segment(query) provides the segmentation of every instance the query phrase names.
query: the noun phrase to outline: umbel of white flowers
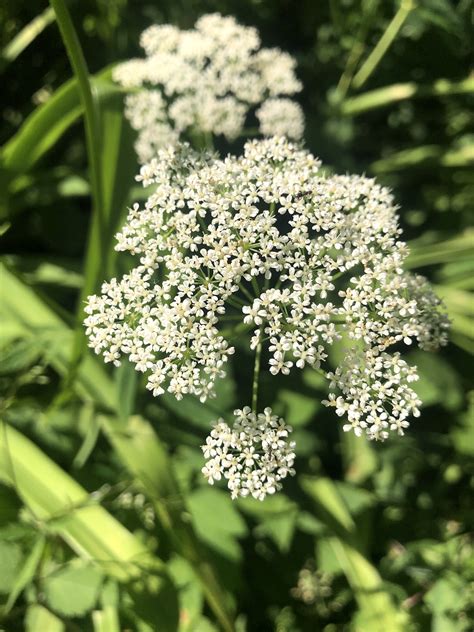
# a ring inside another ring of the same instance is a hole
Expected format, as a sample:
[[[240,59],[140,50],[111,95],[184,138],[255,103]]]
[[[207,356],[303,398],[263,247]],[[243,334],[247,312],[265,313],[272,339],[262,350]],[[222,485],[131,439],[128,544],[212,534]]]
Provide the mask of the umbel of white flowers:
[[[300,140],[304,129],[304,118],[300,105],[287,97],[301,91],[301,84],[295,76],[295,61],[290,55],[276,48],[260,48],[260,39],[256,28],[240,26],[233,17],[223,17],[217,13],[201,16],[192,30],[181,30],[171,25],[153,25],[142,33],[141,42],[146,54],[144,59],[133,59],[118,66],[113,73],[115,81],[134,92],[126,97],[126,115],[134,129],[138,131],[136,149],[140,162],[144,163],[156,156],[157,149],[176,142],[184,136],[222,135],[230,141],[242,133],[246,124],[251,125],[250,116],[255,114],[260,133],[266,136],[281,135]]]
[[[118,238],[117,250],[128,251],[140,259],[138,265],[121,278],[103,284],[100,295],[88,297],[86,325],[90,346],[108,362],[118,364],[124,354],[147,378],[147,386],[156,396],[167,390],[179,399],[185,394],[197,395],[202,401],[213,394],[216,380],[225,375],[225,366],[233,352],[232,337],[249,335],[249,342],[271,374],[285,374],[308,365],[324,373],[329,382],[330,395],[324,403],[346,420],[343,428],[373,439],[385,440],[390,430],[402,435],[410,416],[418,416],[420,401],[409,384],[417,378],[416,368],[404,362],[397,348],[417,342],[422,349],[430,350],[446,342],[448,321],[426,279],[402,271],[408,248],[401,240],[392,194],[372,179],[360,176],[320,175],[320,162],[307,151],[280,137],[247,142],[242,156],[218,159],[210,154],[198,154],[185,145],[159,151],[157,158],[142,168],[138,180],[154,189],[142,208],[135,203]],[[325,367],[329,347],[344,338],[351,348],[334,372]],[[228,450],[220,461],[221,469],[232,468]],[[216,461],[213,455],[208,471],[213,479]],[[233,449],[234,439],[221,439]],[[249,477],[240,469],[240,481]]]
[[[271,408],[265,408],[263,413],[256,414],[249,406],[234,411],[235,421],[231,429],[221,418],[213,427],[202,449],[207,462],[202,471],[210,484],[225,478],[232,498],[250,495],[259,500],[263,500],[267,494],[272,494],[281,489],[281,482],[288,474],[293,475],[295,472],[293,466],[295,455],[294,451],[295,443],[287,440],[292,429],[285,424],[284,420],[273,414]]]

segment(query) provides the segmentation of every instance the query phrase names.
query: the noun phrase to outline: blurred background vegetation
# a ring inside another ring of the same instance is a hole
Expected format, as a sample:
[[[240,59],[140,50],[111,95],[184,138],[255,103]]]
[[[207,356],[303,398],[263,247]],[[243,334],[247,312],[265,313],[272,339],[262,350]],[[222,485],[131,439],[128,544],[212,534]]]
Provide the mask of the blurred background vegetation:
[[[472,69],[472,4],[470,0],[212,0],[81,0],[68,5],[91,73],[97,108],[98,184],[93,196],[103,221],[93,220],[81,100],[53,13],[44,2],[4,0],[0,8],[0,68],[2,84],[0,143],[1,323],[0,411],[0,629],[5,631],[184,632],[241,631],[403,631],[468,632],[474,628],[474,557],[473,553],[474,419],[473,363],[474,343],[474,262],[472,220],[474,196],[474,77]],[[425,406],[406,436],[375,445],[342,433],[340,421],[321,406],[325,387],[313,371],[273,381],[263,401],[294,426],[297,445],[297,476],[285,484],[284,491],[262,503],[246,499],[232,502],[222,489],[208,487],[200,476],[202,443],[210,422],[239,403],[250,382],[245,362],[234,367],[211,404],[152,397],[127,364],[112,372],[85,350],[80,320],[81,298],[127,264],[113,254],[113,236],[123,220],[126,207],[143,194],[133,181],[136,169],[132,133],[122,116],[122,94],[110,81],[110,65],[140,54],[139,33],[153,22],[190,27],[201,14],[215,11],[234,15],[242,23],[258,27],[265,46],[278,46],[296,56],[304,90],[300,98],[307,120],[306,145],[334,171],[373,174],[393,189],[400,206],[401,223],[412,250],[408,265],[430,278],[445,301],[452,321],[451,345],[435,357],[416,350],[408,356],[422,373],[417,388]]]

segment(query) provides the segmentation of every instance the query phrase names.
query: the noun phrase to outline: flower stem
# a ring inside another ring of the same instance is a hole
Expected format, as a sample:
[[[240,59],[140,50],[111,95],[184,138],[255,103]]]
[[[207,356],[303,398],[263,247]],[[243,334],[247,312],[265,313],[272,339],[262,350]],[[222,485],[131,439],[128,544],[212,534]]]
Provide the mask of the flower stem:
[[[85,298],[95,290],[101,278],[107,249],[107,218],[104,212],[101,159],[101,146],[99,112],[97,99],[94,93],[86,61],[68,9],[64,0],[50,0],[67,54],[77,81],[79,96],[83,106],[86,147],[91,187],[92,207],[84,275],[85,279],[79,298],[76,315],[76,326],[68,372],[64,379],[61,394],[67,398],[69,391],[86,348],[84,330],[82,326]]]
[[[261,330],[259,340],[256,349],[255,358],[253,379],[252,390],[252,410],[257,414],[258,393],[259,385],[259,378],[261,358],[262,347]]]

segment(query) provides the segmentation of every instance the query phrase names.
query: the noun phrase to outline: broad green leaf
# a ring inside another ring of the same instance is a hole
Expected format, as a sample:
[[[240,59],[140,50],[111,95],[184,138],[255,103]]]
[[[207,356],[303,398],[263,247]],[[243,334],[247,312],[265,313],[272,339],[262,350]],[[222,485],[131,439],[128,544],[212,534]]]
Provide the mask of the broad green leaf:
[[[292,543],[297,523],[298,510],[296,507],[290,512],[283,514],[277,514],[264,518],[254,530],[255,535],[260,536],[266,536],[273,540],[282,553],[288,553]]]
[[[8,269],[4,264],[0,263],[0,276],[3,294],[0,309],[3,322],[14,324],[14,336],[32,339],[41,337],[48,360],[60,374],[64,374],[68,369],[73,339],[72,331],[58,313],[51,308],[41,296]],[[85,355],[79,369],[76,387],[81,396],[87,399],[91,398],[103,407],[114,409],[116,405],[116,395],[114,385],[102,365],[89,355]]]
[[[337,481],[335,484],[338,492],[352,516],[354,516],[370,507],[374,505],[376,501],[375,495],[369,491],[363,488],[347,482]]]
[[[47,605],[59,615],[67,617],[81,617],[94,608],[98,598],[103,579],[103,573],[95,566],[81,562],[68,565],[49,575],[43,580],[42,585]]]
[[[378,457],[377,452],[374,448],[372,442],[367,441],[358,437],[353,433],[344,432],[340,427],[341,446],[345,469],[345,479],[349,482],[360,484],[370,476],[377,469]]]
[[[417,350],[409,354],[408,358],[410,363],[418,367],[419,380],[413,384],[413,388],[422,401],[424,406],[428,406],[436,404],[440,404],[448,410],[456,410],[461,406],[463,398],[462,391],[457,374],[449,362],[441,356],[419,350]]]
[[[301,481],[302,487],[318,504],[320,508],[324,513],[329,525],[334,529],[347,534],[355,532],[355,523],[346,505],[338,491],[333,481],[327,478],[318,478],[304,477]]]
[[[458,576],[452,573],[447,573],[437,581],[435,583],[424,596],[424,601],[429,605],[433,615],[433,632],[461,632],[465,629],[461,620],[457,620],[451,613],[455,613],[462,608],[464,599],[464,592],[466,588],[464,581]]]
[[[28,340],[23,339],[12,342],[5,348],[0,351],[0,375],[5,375],[25,370],[35,363],[40,357],[42,352],[37,340],[30,339]]]
[[[202,586],[192,567],[184,558],[174,555],[168,564],[169,570],[173,580],[179,591],[180,611],[180,623],[179,632],[190,632],[195,629],[195,623],[201,618],[204,603]]]
[[[246,535],[247,529],[245,523],[236,508],[227,492],[214,488],[202,488],[196,489],[188,498],[188,503],[197,534],[201,540],[213,549],[230,559],[237,560],[241,558],[241,550],[237,537]]]
[[[158,577],[151,575],[140,580],[128,585],[126,594],[128,599],[130,599],[132,612],[136,622],[138,631],[145,630],[152,632],[156,630],[171,631],[177,631],[179,622],[179,613],[177,595],[173,586],[169,583],[163,587]]]
[[[285,553],[289,550],[300,514],[298,512],[298,507],[296,503],[292,501],[282,493],[266,497],[265,502],[261,502],[252,498],[240,498],[236,501],[236,505],[244,512],[250,515],[257,521],[257,525],[255,529],[255,534],[260,537],[264,536],[269,538],[274,541],[280,551]]]
[[[196,565],[205,587],[205,592],[211,606],[216,611],[224,630],[232,630],[232,625],[225,597],[211,567],[206,561],[204,552],[199,550],[199,545],[189,524],[183,519],[181,494],[169,467],[169,462],[166,452],[157,439],[149,425],[144,421],[136,421],[138,432],[129,434],[123,432],[123,427],[112,422],[104,425],[115,448],[128,469],[141,481],[151,498],[157,502],[157,508],[164,527],[181,537],[187,552]],[[8,316],[20,322],[25,335],[32,335],[45,329],[53,331],[56,339],[60,335],[64,340],[71,340],[70,330],[65,324],[41,298],[4,267],[0,267],[8,291],[6,295],[8,299],[3,306]],[[117,409],[117,400],[114,385],[100,364],[93,358],[86,356],[82,363],[77,377],[76,388],[86,399],[93,398],[98,404],[111,409]],[[51,362],[62,374],[67,368],[67,345],[63,343],[55,348],[51,356]]]
[[[321,407],[320,400],[316,397],[294,391],[282,389],[279,393],[278,402],[284,409],[284,417],[294,428],[309,423],[314,416]]]

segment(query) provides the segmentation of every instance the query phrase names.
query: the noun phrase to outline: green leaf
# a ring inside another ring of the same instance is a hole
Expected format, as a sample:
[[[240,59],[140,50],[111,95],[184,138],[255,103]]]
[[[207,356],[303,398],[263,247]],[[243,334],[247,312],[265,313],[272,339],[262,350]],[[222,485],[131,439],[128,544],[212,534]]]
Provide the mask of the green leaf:
[[[133,365],[125,358],[115,372],[115,381],[117,392],[118,410],[122,421],[126,422],[131,415],[133,414],[135,401],[138,378],[138,374]]]
[[[463,94],[469,94],[474,92],[474,79],[468,78],[464,80],[455,82],[444,79],[439,79],[430,85],[420,85],[414,82],[396,84],[363,93],[354,97],[346,99],[341,106],[341,113],[348,116],[355,116],[377,108],[390,106],[402,101],[413,98],[439,97],[439,96]]]
[[[65,626],[61,620],[44,607],[38,604],[31,604],[28,608],[25,620],[25,632],[62,632],[65,630]]]
[[[354,532],[355,528],[355,523],[345,503],[341,497],[333,481],[327,478],[322,478],[303,477],[301,483],[303,490],[310,495],[313,499],[317,501],[326,518],[325,522],[331,526],[334,530],[347,534]]]
[[[81,564],[71,564],[53,573],[43,580],[43,588],[47,605],[54,611],[60,615],[67,617],[83,616],[96,605],[103,579],[103,574],[98,568],[90,564]]]
[[[92,613],[92,617],[94,629],[94,632],[121,632],[121,628],[117,610],[114,606],[106,606],[100,610],[96,610]]]
[[[376,498],[374,494],[363,488],[347,482],[337,481],[335,484],[338,492],[352,516],[354,516],[372,506],[376,503]]]
[[[0,593],[9,593],[12,589],[17,575],[22,563],[23,557],[20,546],[11,542],[0,541],[0,567],[1,571],[0,576]]]
[[[457,575],[449,574],[437,581],[424,596],[424,600],[434,612],[447,612],[451,610],[455,610],[462,606],[463,602],[463,583]]]
[[[43,553],[46,541],[44,536],[40,535],[37,539],[30,553],[26,559],[13,584],[10,592],[4,610],[5,615],[10,611],[19,595],[32,580],[35,574]]]
[[[138,620],[137,629],[150,629],[150,632],[159,631],[168,632],[174,632],[178,629],[179,615],[178,601],[176,592],[173,587],[169,584],[163,588],[160,579],[152,575],[149,575],[144,579],[127,586],[127,597],[131,600],[133,616]],[[141,624],[145,624],[146,628]]]
[[[188,499],[188,503],[197,533],[201,540],[213,549],[228,558],[234,560],[241,559],[241,548],[238,542],[237,537],[246,535],[247,529],[246,524],[240,515],[227,492],[214,488],[207,488],[203,487],[193,492]]]
[[[108,437],[122,461],[132,475],[136,477],[153,503],[162,527],[166,530],[174,545],[176,551],[189,560],[202,583],[204,592],[209,603],[225,631],[234,629],[226,595],[221,586],[221,581],[216,575],[214,568],[207,562],[206,555],[189,520],[190,516],[188,508],[173,473],[172,463],[165,448],[149,423],[139,416],[130,417],[125,425],[110,416],[102,416],[101,421]],[[232,538],[230,547],[236,546]]]
[[[442,356],[433,354],[419,350],[409,353],[408,359],[410,364],[416,365],[418,369],[419,380],[413,384],[413,388],[420,398],[425,406],[440,404],[446,409],[452,411],[459,409],[462,403],[463,397],[462,390],[458,379],[458,375],[450,363],[445,360]]]
[[[143,570],[153,568],[163,573],[164,566],[161,561],[152,555],[142,543],[104,509],[91,499],[88,493],[73,479],[28,439],[15,429],[4,423],[0,433],[0,479],[13,486],[20,497],[33,515],[65,540],[78,555],[84,558],[97,560],[103,572],[124,581],[140,576]],[[164,573],[161,581],[164,587],[169,581]]]
[[[0,57],[2,61],[4,60],[10,62],[14,61],[46,27],[54,21],[54,13],[51,7],[47,7],[43,12],[38,15],[21,30],[4,48],[0,53]]]
[[[318,516],[326,525],[330,535],[326,541],[327,546],[325,568],[342,569],[353,590],[360,609],[358,618],[365,623],[359,624],[356,619],[355,629],[359,631],[384,630],[384,632],[404,632],[407,628],[407,616],[396,608],[390,595],[384,591],[382,579],[377,570],[361,552],[358,545],[359,536],[356,525],[335,484],[331,480],[306,476],[301,479],[303,490],[309,494],[314,501]]]
[[[31,339],[26,339],[13,341],[0,353],[0,375],[5,375],[26,370],[40,358],[41,354],[41,347],[37,340]]]
[[[299,515],[297,504],[281,493],[269,497],[263,503],[251,498],[239,498],[236,503],[241,510],[250,515],[259,522],[255,530],[255,535],[268,537],[275,542],[280,551],[286,553],[290,548]]]
[[[298,427],[309,423],[314,416],[321,407],[319,399],[315,397],[293,391],[283,389],[279,392],[278,403],[284,406],[285,411],[284,416],[293,427]]]
[[[415,167],[429,167],[433,166],[454,167],[471,167],[474,163],[474,147],[473,143],[465,144],[460,141],[459,145],[454,145],[446,150],[443,146],[437,145],[426,145],[400,151],[392,154],[387,158],[381,159],[371,164],[371,171],[376,174],[380,174],[409,169]]]
[[[168,565],[170,573],[179,591],[180,611],[180,632],[189,632],[195,629],[195,623],[201,616],[204,603],[202,586],[191,565],[183,558],[179,556],[173,556]]]
[[[15,337],[22,337],[31,339],[41,337],[42,344],[48,360],[60,374],[65,374],[68,369],[73,339],[72,331],[65,322],[37,292],[27,285],[7,268],[4,264],[0,263],[0,276],[2,288],[2,301],[0,305],[0,314],[4,323],[11,323]],[[90,355],[85,355],[79,369],[75,388],[81,396],[95,401],[102,407],[108,409],[115,409],[117,404],[116,393],[113,382],[107,374],[103,365]]]
[[[26,172],[54,146],[72,124],[78,120],[82,113],[82,106],[80,102],[76,79],[71,79],[62,86],[43,104],[39,106],[24,122],[16,134],[3,146],[1,156],[4,167],[13,174],[21,174]],[[111,68],[105,68],[93,78],[95,92],[100,103],[115,87],[110,81],[105,81],[111,74]]]
[[[474,229],[468,229],[458,236],[442,242],[425,244],[409,243],[410,254],[404,264],[407,269],[412,269],[425,266],[457,261],[474,258],[473,247],[474,233]]]

